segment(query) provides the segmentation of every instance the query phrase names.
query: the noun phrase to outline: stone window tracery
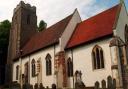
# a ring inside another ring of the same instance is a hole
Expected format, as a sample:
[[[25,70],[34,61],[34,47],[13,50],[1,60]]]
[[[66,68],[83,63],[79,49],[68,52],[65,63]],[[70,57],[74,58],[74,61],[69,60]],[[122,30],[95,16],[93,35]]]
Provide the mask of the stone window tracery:
[[[74,76],[73,75],[73,61],[72,63],[71,58],[68,58],[67,63],[67,71],[68,77]]]
[[[99,46],[97,45],[93,48],[92,53],[93,65],[93,69],[100,69],[104,68],[104,56],[102,48]]]
[[[45,57],[46,61],[46,75],[51,75],[52,73],[52,69],[51,71],[52,67],[51,58],[52,58],[50,54],[47,54],[46,59]]]
[[[19,65],[17,65],[16,68],[16,80],[18,80],[19,76]]]
[[[34,77],[36,74],[36,66],[34,58],[31,63],[31,66],[32,70],[31,68],[32,73],[32,77]]]

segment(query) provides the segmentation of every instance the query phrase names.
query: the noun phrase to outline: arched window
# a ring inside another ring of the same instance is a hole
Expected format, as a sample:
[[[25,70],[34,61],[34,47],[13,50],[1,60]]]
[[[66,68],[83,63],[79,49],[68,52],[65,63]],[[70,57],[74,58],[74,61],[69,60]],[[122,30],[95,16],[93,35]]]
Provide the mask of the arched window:
[[[17,65],[16,68],[16,80],[18,80],[19,76],[19,65]]]
[[[104,68],[104,56],[102,48],[100,46],[96,45],[93,49],[92,51],[93,65],[94,70],[95,69],[99,69]]]
[[[28,83],[29,81],[29,63],[27,61],[24,65],[24,83]]]
[[[104,61],[103,50],[100,50],[100,54],[101,60],[101,68],[104,68]]]
[[[72,63],[71,58],[68,58],[67,63],[67,71],[68,77],[74,76],[73,75],[73,61]]]
[[[50,54],[47,54],[46,59],[45,57],[46,61],[46,75],[51,75],[52,74],[52,70],[50,69],[52,69],[51,56]]]
[[[32,76],[33,78],[36,74],[36,69],[35,60],[33,59],[31,63],[31,70]]]
[[[128,26],[126,24],[125,27],[125,42],[128,43]]]

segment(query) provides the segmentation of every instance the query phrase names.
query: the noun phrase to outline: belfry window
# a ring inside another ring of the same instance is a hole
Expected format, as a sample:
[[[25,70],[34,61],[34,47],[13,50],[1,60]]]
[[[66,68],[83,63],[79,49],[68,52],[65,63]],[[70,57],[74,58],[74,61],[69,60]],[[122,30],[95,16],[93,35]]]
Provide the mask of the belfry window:
[[[93,48],[92,53],[93,65],[93,69],[100,69],[104,68],[104,57],[102,48],[99,46],[97,45]]]
[[[68,57],[67,64],[67,71],[68,77],[74,76],[73,75],[73,64],[70,57],[69,59]]]
[[[19,76],[19,65],[17,65],[16,68],[16,80],[18,80]]]
[[[45,57],[46,61],[46,75],[51,75],[52,74],[52,70],[50,69],[52,69],[51,56],[50,54],[47,54],[46,59]]]
[[[128,25],[125,25],[125,42],[128,43]]]
[[[30,24],[30,15],[27,15],[27,24]]]
[[[31,63],[31,69],[32,67],[31,73],[32,71],[32,76],[33,78],[36,74],[36,69],[35,60],[33,59]]]

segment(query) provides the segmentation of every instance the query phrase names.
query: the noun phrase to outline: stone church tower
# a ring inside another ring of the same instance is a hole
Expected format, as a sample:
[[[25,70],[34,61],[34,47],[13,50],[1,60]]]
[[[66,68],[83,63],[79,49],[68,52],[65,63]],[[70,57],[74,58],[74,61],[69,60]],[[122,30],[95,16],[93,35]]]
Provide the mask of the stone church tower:
[[[5,82],[7,83],[11,82],[12,78],[12,74],[9,73],[12,73],[12,69],[10,71],[10,68],[12,68],[12,64],[13,59],[17,56],[20,56],[21,54],[21,52],[22,48],[31,37],[32,36],[36,33],[37,25],[36,7],[29,5],[31,4],[26,4],[22,1],[21,1],[14,10],[13,16],[12,19],[12,25],[10,31],[9,47],[8,48],[8,56],[6,70],[6,75]]]

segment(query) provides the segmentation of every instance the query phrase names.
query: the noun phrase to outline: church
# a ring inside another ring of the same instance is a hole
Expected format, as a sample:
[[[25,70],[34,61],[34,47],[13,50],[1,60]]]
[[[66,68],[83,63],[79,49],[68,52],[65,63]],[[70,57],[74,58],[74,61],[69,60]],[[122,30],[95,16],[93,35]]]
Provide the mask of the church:
[[[82,81],[85,85],[89,87],[94,86],[95,82],[104,80],[106,81],[108,76],[110,76],[116,80],[117,86],[115,87],[123,87],[125,74],[123,71],[124,68],[127,67],[128,61],[128,16],[125,5],[124,3],[120,3],[100,13],[85,20],[81,20],[80,14],[77,9],[70,15],[59,21],[53,25],[47,28],[41,32],[37,32],[37,24],[36,7],[29,4],[25,4],[22,0],[14,10],[12,21],[12,26],[10,30],[10,38],[8,56],[8,61],[7,59],[8,65],[8,75],[12,81],[16,81],[21,84],[28,83],[33,85],[36,83],[40,84],[41,83],[46,87],[51,87],[52,84],[56,84],[58,88],[68,87],[66,88],[74,88],[76,82]],[[12,70],[12,75],[11,73]]]

